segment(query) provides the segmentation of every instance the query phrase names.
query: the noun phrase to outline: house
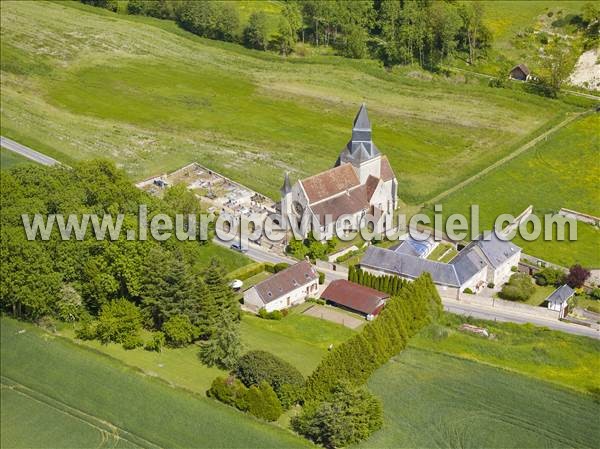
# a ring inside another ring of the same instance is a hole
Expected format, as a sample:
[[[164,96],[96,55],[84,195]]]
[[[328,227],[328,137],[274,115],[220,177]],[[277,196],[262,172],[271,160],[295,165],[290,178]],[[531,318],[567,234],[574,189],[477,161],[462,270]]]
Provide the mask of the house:
[[[256,313],[263,308],[268,312],[284,309],[297,304],[304,302],[309,296],[317,294],[319,277],[315,268],[307,261],[301,261],[271,276],[267,279],[250,288],[244,292],[244,304],[246,308]]]
[[[372,320],[383,308],[390,295],[371,288],[342,279],[332,281],[322,293],[320,297],[328,303],[362,315],[368,320]]]
[[[550,294],[546,299],[548,309],[554,311],[558,312],[558,318],[560,319],[566,317],[568,313],[568,300],[574,296],[575,292],[572,288],[565,284],[560,287]]]
[[[375,232],[381,232],[392,226],[393,213],[397,206],[397,194],[398,186],[396,177],[386,156],[381,154],[372,139],[372,130],[365,104],[362,104],[354,120],[351,139],[342,150],[333,168],[321,173],[298,181],[292,185],[287,172],[281,190],[281,215],[289,221],[300,222],[304,214],[308,214],[312,223],[315,222],[314,233],[319,240],[329,239],[335,235],[335,221],[344,214],[350,216],[350,221],[345,230],[351,231],[359,230],[361,218],[368,214],[374,216],[376,223]],[[309,233],[306,229],[305,236]]]
[[[509,74],[509,78],[515,80],[524,81],[528,81],[531,77],[529,68],[524,64],[518,64],[518,65],[512,68]]]
[[[512,267],[518,265],[521,253],[521,248],[507,241],[501,240],[494,231],[473,241],[448,263],[439,262],[426,259],[411,253],[372,246],[368,248],[359,264],[362,269],[376,275],[389,274],[396,275],[408,280],[413,280],[425,272],[430,274],[441,295],[446,296],[459,297],[459,293],[467,289],[477,292],[489,284],[499,286],[507,282],[512,274]]]

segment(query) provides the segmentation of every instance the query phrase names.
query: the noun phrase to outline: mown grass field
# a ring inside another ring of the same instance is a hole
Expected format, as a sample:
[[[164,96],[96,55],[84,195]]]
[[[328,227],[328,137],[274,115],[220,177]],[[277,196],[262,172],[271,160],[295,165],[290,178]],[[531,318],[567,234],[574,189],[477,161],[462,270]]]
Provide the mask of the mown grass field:
[[[326,353],[329,344],[339,344],[352,336],[354,332],[346,327],[300,314],[295,311],[280,321],[266,320],[247,314],[243,316],[241,327],[242,340],[244,344],[244,351],[261,349],[275,354],[297,367],[306,377],[312,372]],[[170,383],[203,395],[209,387],[215,377],[226,374],[222,369],[206,367],[198,358],[199,347],[195,345],[176,349],[166,348],[160,353],[146,351],[141,348],[133,350],[124,350],[120,344],[110,344],[104,345],[97,341],[78,341],[79,344],[108,355],[130,366],[137,368],[150,375],[159,377]],[[61,334],[71,339],[76,339],[73,330],[70,326],[65,326],[60,329]]]
[[[116,439],[124,447],[309,447],[307,442],[285,431],[255,420],[221,404],[192,393],[170,387],[164,382],[126,367],[117,361],[79,346],[66,339],[52,336],[30,325],[2,317],[1,323],[1,366],[2,382],[1,441],[3,447],[100,447],[100,443],[109,448]],[[5,389],[15,385],[27,395],[18,396],[11,390],[5,398]],[[70,434],[67,430],[79,433]]]
[[[439,352],[491,365],[523,374],[541,381],[553,382],[578,391],[598,395],[600,391],[600,340],[587,338],[533,326],[473,319],[447,313],[438,324],[433,325],[411,340],[410,345],[415,348]],[[468,322],[485,328],[496,336],[493,340],[457,330],[462,322]]]
[[[598,216],[600,215],[600,192],[597,187],[600,176],[600,138],[598,132],[600,128],[600,115],[593,113],[572,122],[531,149],[442,200],[444,217],[457,212],[469,216],[470,204],[478,204],[480,208],[480,230],[491,229],[497,216],[506,212],[516,216],[530,205],[534,205],[534,211],[542,220],[544,214],[557,212],[563,207]],[[530,242],[517,238],[515,243],[523,247],[524,251],[552,262],[567,266],[577,262],[590,267],[600,267],[600,232],[597,228],[578,222],[578,240],[573,242],[547,241],[540,239]]]
[[[529,139],[537,130],[578,107],[515,91],[489,88],[485,82],[460,76],[445,78],[408,67],[387,71],[374,61],[355,61],[329,56],[283,58],[234,45],[198,38],[177,28],[173,22],[115,14],[74,3],[2,2],[2,133],[65,161],[102,156],[115,160],[137,178],[170,171],[194,159],[264,193],[276,196],[284,170],[291,170],[293,179],[315,173],[331,166],[349,137],[351,123],[360,101],[367,101],[373,122],[375,140],[384,154],[388,155],[400,180],[400,196],[405,202],[418,203],[470,176]]]
[[[16,166],[20,166],[22,165],[35,163],[30,160],[18,154],[8,150],[4,148],[0,148],[0,168],[3,170],[7,170]]]
[[[466,448],[530,448],[551,447],[555,448],[596,447],[600,437],[600,426],[597,418],[600,406],[592,397],[490,366],[424,350],[409,348],[376,372],[369,381],[368,387],[383,400],[384,408],[384,427],[359,446],[367,448],[389,447]]]

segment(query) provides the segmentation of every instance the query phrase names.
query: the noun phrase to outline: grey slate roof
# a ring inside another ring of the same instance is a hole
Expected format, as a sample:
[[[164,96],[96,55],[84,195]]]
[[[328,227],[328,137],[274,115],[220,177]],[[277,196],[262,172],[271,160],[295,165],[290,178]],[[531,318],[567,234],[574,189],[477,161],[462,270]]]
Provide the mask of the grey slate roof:
[[[467,250],[466,248],[450,261],[450,264],[454,266],[458,278],[461,284],[463,284],[487,266],[486,260],[476,251],[473,249]]]
[[[280,190],[280,192],[284,195],[290,192],[292,189],[291,183],[289,177],[289,172],[286,171],[285,174],[284,182]]]
[[[368,115],[366,104],[362,103],[353,123],[353,128],[359,130],[371,130],[371,124]]]
[[[553,303],[558,305],[563,304],[570,298],[574,295],[575,291],[569,286],[565,284],[557,289],[546,298],[546,301]]]
[[[481,251],[488,262],[492,267],[497,268],[509,258],[521,250],[521,248],[509,241],[502,241],[497,235],[495,231],[494,231],[479,237],[464,248],[463,251],[470,249],[474,246],[477,246]],[[489,241],[484,239],[489,236]]]
[[[434,283],[455,287],[461,287],[459,282],[454,266],[452,265],[421,258],[408,254],[397,253],[391,250],[374,246],[370,246],[361,260],[359,265],[369,268],[381,270],[411,278],[416,278],[427,271],[432,277]]]
[[[307,261],[301,261],[277,273],[254,286],[258,295],[265,305],[283,296],[300,287],[308,284],[318,279],[318,274],[315,268]]]

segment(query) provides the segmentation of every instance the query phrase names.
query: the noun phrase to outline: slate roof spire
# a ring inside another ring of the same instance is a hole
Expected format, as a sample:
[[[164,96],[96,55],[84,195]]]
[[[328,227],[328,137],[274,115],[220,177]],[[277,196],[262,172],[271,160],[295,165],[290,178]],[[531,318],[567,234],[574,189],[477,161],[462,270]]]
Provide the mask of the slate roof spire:
[[[355,118],[353,125],[353,130],[371,131],[371,124],[368,115],[366,104],[363,102]]]
[[[284,182],[280,190],[283,196],[284,195],[288,193],[291,192],[292,188],[291,183],[289,177],[289,173],[287,170],[285,173]]]

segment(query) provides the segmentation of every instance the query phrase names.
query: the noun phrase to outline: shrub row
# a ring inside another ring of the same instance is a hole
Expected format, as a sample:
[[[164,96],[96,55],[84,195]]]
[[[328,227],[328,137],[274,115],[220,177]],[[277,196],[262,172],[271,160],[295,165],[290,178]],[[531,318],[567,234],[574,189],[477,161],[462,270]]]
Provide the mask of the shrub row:
[[[410,282],[395,275],[386,275],[378,276],[365,271],[354,265],[349,267],[348,280],[383,292],[388,293],[392,296],[398,295],[403,287],[407,285]]]
[[[360,254],[360,250],[352,250],[354,251],[350,251],[338,257],[335,261],[338,263],[340,263],[350,259],[351,258],[359,254]]]
[[[258,386],[254,385],[248,388],[238,379],[233,376],[225,377],[216,377],[207,393],[209,397],[212,397],[228,405],[233,406],[242,411],[246,411],[259,418],[269,421],[276,421],[283,411],[282,407],[273,389],[266,381],[262,381]]]
[[[230,280],[238,279],[243,281],[262,272],[267,270],[266,264],[258,262],[255,262],[239,268],[229,273],[226,277]]]
[[[326,400],[339,381],[345,381],[353,385],[362,385],[377,368],[386,362],[406,346],[408,339],[434,318],[440,315],[442,307],[439,295],[429,274],[424,274],[413,282],[405,284],[399,291],[398,295],[391,298],[376,320],[365,327],[362,332],[343,343],[328,353],[307,381],[305,400]]]

